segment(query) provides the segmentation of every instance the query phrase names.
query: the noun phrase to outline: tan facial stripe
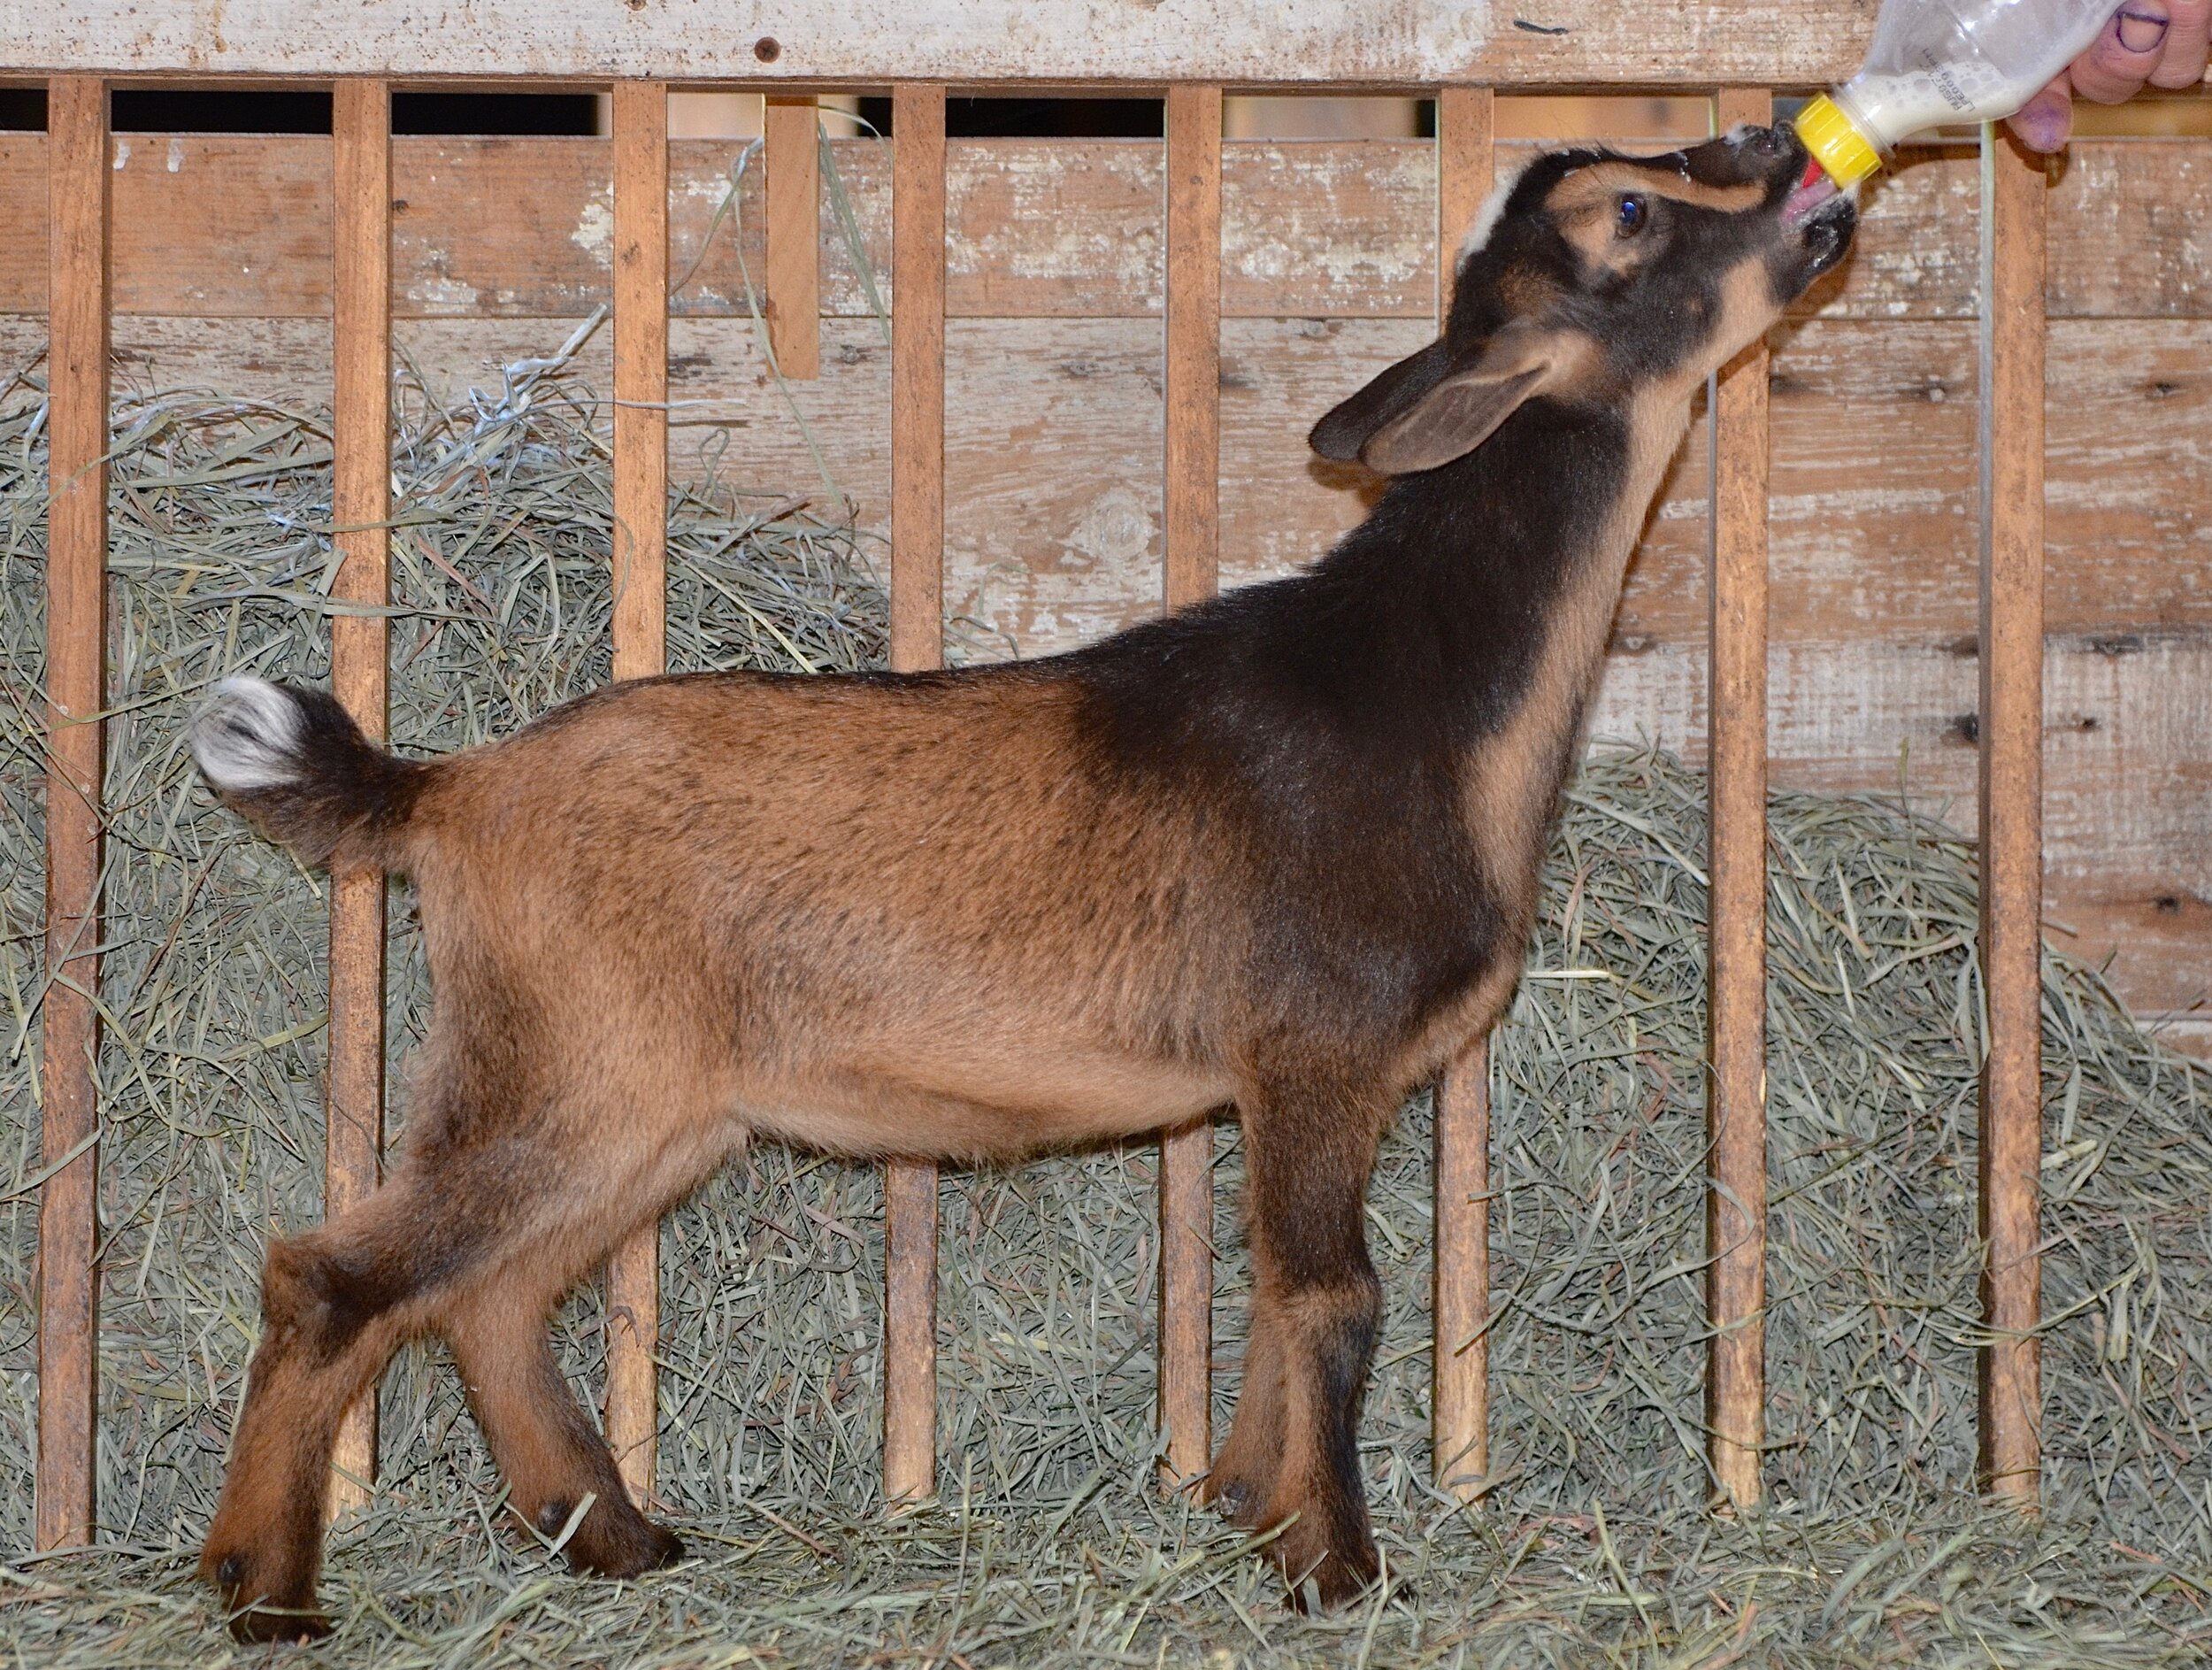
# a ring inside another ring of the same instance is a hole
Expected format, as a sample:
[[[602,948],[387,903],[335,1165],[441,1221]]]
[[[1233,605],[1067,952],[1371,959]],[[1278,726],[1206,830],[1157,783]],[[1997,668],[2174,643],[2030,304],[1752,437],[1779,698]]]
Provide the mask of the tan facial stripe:
[[[1673,172],[1658,170],[1624,160],[1594,164],[1567,175],[1553,191],[1547,204],[1555,215],[1567,216],[1596,209],[1624,191],[1638,191],[1697,207],[1731,214],[1756,208],[1766,197],[1766,187],[1755,182],[1722,187],[1706,185]]]

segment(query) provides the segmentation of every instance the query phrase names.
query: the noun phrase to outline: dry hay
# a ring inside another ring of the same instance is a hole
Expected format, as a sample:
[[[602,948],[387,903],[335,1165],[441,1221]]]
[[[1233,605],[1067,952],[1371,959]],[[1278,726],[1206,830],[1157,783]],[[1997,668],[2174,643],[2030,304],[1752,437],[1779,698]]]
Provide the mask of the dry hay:
[[[1746,1524],[1706,1514],[1701,1411],[1702,782],[1658,752],[1601,750],[1580,777],[1554,850],[1530,974],[1495,1050],[1495,1491],[1469,1511],[1427,1485],[1429,1107],[1417,1098],[1386,1143],[1369,1214],[1390,1308],[1363,1433],[1391,1591],[1333,1620],[1296,1618],[1243,1537],[1152,1489],[1153,1160],[1140,1146],[943,1182],[941,1501],[887,1523],[878,1498],[881,1247],[872,1170],[761,1146],[666,1225],[662,1492],[698,1558],[634,1586],[579,1581],[499,1511],[499,1483],[438,1351],[411,1352],[384,1385],[385,1473],[375,1511],[335,1535],[325,1589],[339,1616],[332,1664],[1463,1663],[2142,1665],[2201,1661],[2212,1628],[2212,1471],[2204,1456],[2212,1330],[2212,1133],[2202,1074],[2141,1034],[2092,973],[2055,958],[2046,973],[2047,1515],[2024,1525],[1973,1499],[1974,1079],[1980,1027],[1971,852],[1938,822],[1894,803],[1783,795],[1773,804],[1771,1508]],[[1,1131],[10,1181],[0,1232],[0,1641],[20,1663],[97,1666],[213,1663],[230,1649],[189,1573],[256,1328],[255,1274],[264,1237],[318,1216],[324,953],[320,885],[211,804],[178,749],[180,718],[210,681],[234,669],[316,678],[326,669],[330,446],[324,416],[176,393],[123,404],[116,456],[104,1204],[100,1552],[28,1558],[40,889],[37,724],[43,466],[42,393],[26,375],[0,405],[0,676]],[[441,750],[493,734],[605,676],[610,496],[603,409],[558,366],[539,364],[456,412],[407,400],[394,557],[394,729],[403,748]],[[673,496],[670,653],[679,666],[852,666],[880,660],[885,602],[847,520],[707,482]],[[1233,1212],[1240,1156],[1225,1127],[1217,1284],[1221,1419],[1237,1384],[1247,1266]],[[396,895],[395,1060],[419,1036],[426,997],[403,895]],[[593,1388],[602,1355],[597,1300],[583,1294],[561,1325],[571,1373]]]

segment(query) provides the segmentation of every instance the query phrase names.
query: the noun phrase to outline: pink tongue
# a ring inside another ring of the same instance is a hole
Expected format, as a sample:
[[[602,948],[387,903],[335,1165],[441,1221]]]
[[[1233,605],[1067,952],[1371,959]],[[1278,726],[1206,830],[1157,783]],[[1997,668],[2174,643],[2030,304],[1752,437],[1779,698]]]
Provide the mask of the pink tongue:
[[[1809,167],[1806,178],[1793,190],[1786,203],[1783,216],[1786,223],[1795,224],[1820,204],[1838,195],[1838,189],[1831,177],[1816,163]]]

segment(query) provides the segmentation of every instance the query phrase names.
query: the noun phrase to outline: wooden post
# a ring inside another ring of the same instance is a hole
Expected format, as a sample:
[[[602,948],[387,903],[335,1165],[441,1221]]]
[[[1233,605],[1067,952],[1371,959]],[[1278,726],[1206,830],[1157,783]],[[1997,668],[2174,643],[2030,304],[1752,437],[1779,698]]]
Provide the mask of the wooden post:
[[[1222,90],[1216,85],[1176,85],[1168,89],[1165,112],[1166,225],[1167,258],[1164,390],[1164,604],[1170,612],[1210,596],[1217,590]],[[1167,1441],[1162,1471],[1170,1489],[1184,1485],[1210,1467],[1213,1134],[1209,1116],[1163,1135],[1160,1160],[1160,1297],[1157,1410]]]
[[[2040,1461],[2039,1292],[2041,780],[2043,636],[2046,163],[1993,129],[1984,128],[1981,167],[1981,479],[1984,526],[1981,564],[1979,823],[1981,958],[1988,1013],[1988,1048],[1980,1083],[1979,1217],[1985,1249],[1982,1296],[1990,1342],[1981,1352],[1980,1463],[1985,1489],[2031,1511],[2039,1505]]]
[[[612,100],[614,185],[614,386],[613,673],[618,680],[653,676],[665,671],[665,538],[667,464],[667,124],[665,85],[631,81],[615,84]],[[626,1482],[641,1509],[647,1507],[654,1482],[657,1412],[656,1352],[658,1324],[658,1225],[649,1222],[615,1251],[608,1263],[606,1434]]]
[[[96,77],[65,76],[49,81],[49,464],[45,946],[49,984],[42,1009],[42,1165],[74,1154],[40,1189],[37,1443],[34,1542],[39,1550],[91,1543],[95,1512],[97,1313],[97,994],[105,689],[105,563],[109,380],[109,145],[106,83]]]
[[[334,518],[341,562],[333,589],[334,602],[380,608],[388,602],[390,438],[389,87],[381,80],[348,78],[334,85]],[[380,1182],[385,1058],[386,889],[382,872],[358,868],[332,875],[329,923],[329,1012],[324,1212],[334,1219],[370,1196]],[[388,732],[388,620],[383,615],[336,612],[332,620],[332,690],[369,737],[380,742]],[[345,1414],[334,1453],[329,1510],[334,1518],[366,1507],[373,1497],[377,1463],[377,1389],[373,1383]]]
[[[1765,906],[1769,409],[1767,348],[1762,341],[1743,350],[1715,380],[1711,400],[1710,571],[1709,1094],[1708,1302],[1711,1335],[1707,1394],[1710,1464],[1720,1504],[1746,1510],[1760,1501],[1763,1409],[1764,1263],[1766,1235]],[[1728,88],[1719,92],[1717,127],[1771,121],[1771,96],[1765,89]]]
[[[1489,1123],[1487,1038],[1476,1040],[1440,1077],[1435,1091],[1432,1433],[1433,1469],[1439,1488],[1466,1501],[1475,1498],[1489,1469],[1487,1438],[1487,1323],[1489,1285]],[[1439,93],[1436,118],[1438,149],[1438,309],[1440,325],[1451,301],[1456,253],[1492,186],[1494,171],[1494,101],[1487,88],[1446,87]]]
[[[945,91],[941,85],[901,85],[894,93],[891,663],[898,672],[934,668],[942,663],[945,277]],[[896,1504],[926,1498],[935,1489],[937,1171],[933,1164],[895,1159],[887,1166],[885,1209],[887,1277],[884,1480],[887,1502]]]
[[[813,379],[819,375],[819,204],[818,116],[815,98],[768,96],[764,103],[764,149],[766,176],[765,314],[772,352],[778,368],[788,379]]]

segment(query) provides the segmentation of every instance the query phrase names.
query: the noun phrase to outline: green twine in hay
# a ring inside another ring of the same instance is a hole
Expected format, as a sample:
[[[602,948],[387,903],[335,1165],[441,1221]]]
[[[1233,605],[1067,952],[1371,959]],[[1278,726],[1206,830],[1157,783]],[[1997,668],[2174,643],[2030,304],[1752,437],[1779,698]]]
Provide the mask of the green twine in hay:
[[[1243,1537],[1153,1489],[1153,1156],[1141,1144],[942,1182],[941,1501],[894,1520],[879,1504],[881,1199],[873,1169],[759,1145],[665,1225],[660,1490],[699,1558],[632,1586],[578,1580],[500,1511],[499,1483],[438,1350],[409,1352],[383,1388],[384,1474],[375,1510],[335,1535],[324,1588],[340,1628],[322,1658],[341,1664],[1781,1663],[2184,1664],[2207,1656],[2212,1583],[2212,1130],[2202,1071],[2146,1037],[2091,972],[2055,958],[2046,969],[2046,1516],[2024,1524],[1973,1498],[1974,1088],[1981,1027],[1971,850],[1932,820],[1878,800],[1778,795],[1770,810],[1770,1507],[1745,1524],[1711,1519],[1702,1461],[1703,782],[1659,752],[1599,750],[1581,774],[1554,847],[1528,977],[1494,1048],[1494,1492],[1466,1510],[1428,1486],[1429,1105],[1417,1097],[1384,1144],[1368,1217],[1389,1301],[1363,1443],[1392,1590],[1337,1619],[1297,1619]],[[178,746],[182,714],[232,670],[316,679],[327,672],[329,439],[322,414],[173,393],[120,407],[112,481],[113,667],[105,1006],[100,1551],[0,1566],[0,1645],[38,1665],[197,1664],[232,1651],[189,1574],[255,1333],[260,1247],[319,1214],[324,931],[320,884],[211,804]],[[493,735],[605,677],[611,502],[604,409],[556,362],[445,412],[410,392],[395,462],[393,717],[402,748],[440,751]],[[0,397],[0,1549],[28,1546],[38,968],[42,393],[27,374]],[[672,495],[670,655],[676,666],[835,669],[881,664],[886,604],[848,519],[710,481]],[[1241,1157],[1228,1130],[1220,1161],[1217,1390],[1225,1420],[1237,1382],[1248,1272],[1235,1212]],[[396,1063],[419,1035],[427,996],[400,893],[390,1026]],[[566,1365],[595,1399],[601,1351],[595,1298],[583,1294],[561,1320]]]

